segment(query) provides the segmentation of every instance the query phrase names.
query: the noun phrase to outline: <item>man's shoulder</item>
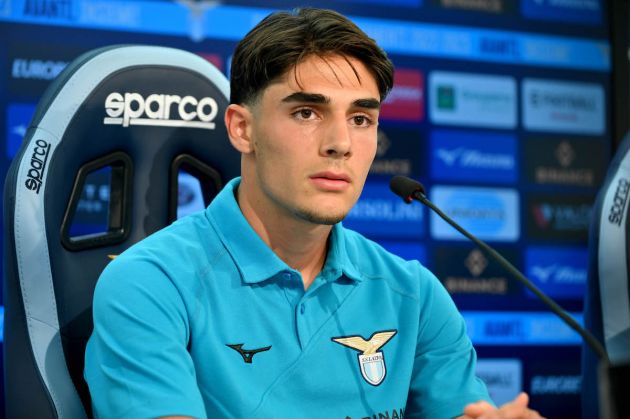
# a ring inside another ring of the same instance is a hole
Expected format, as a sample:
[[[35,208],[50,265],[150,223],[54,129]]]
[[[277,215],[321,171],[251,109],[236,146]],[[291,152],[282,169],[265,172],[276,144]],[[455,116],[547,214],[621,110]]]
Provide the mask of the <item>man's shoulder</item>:
[[[389,251],[378,243],[353,230],[344,229],[346,252],[347,256],[355,266],[357,270],[363,274],[366,279],[384,279],[393,286],[399,288],[404,292],[416,293],[419,287],[435,277],[417,260],[407,260]]]
[[[156,267],[169,276],[172,271],[184,272],[198,269],[207,263],[211,256],[222,249],[220,242],[203,210],[176,221],[170,225],[151,234],[128,248],[111,262],[105,271],[112,270],[128,272],[140,271],[149,267]]]

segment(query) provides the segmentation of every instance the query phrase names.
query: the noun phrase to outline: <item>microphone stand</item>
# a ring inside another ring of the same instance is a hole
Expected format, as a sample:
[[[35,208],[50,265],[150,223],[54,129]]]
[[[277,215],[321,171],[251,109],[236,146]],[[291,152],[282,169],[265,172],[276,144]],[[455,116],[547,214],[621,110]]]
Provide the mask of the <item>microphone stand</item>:
[[[559,317],[571,328],[578,333],[599,359],[598,371],[599,375],[598,381],[600,404],[601,419],[620,419],[630,412],[630,397],[626,395],[630,377],[630,364],[611,365],[608,355],[602,344],[588,331],[554,301],[545,294],[528,279],[515,267],[500,254],[487,244],[470,233],[443,212],[426,197],[423,185],[415,180],[401,176],[394,176],[390,183],[391,190],[402,198],[409,205],[413,200],[417,200],[428,207],[463,235],[479,246],[483,251],[495,260],[514,277],[537,296],[551,311]]]
[[[431,209],[463,235],[472,241],[499,263],[504,268],[527,288],[535,294],[551,311],[559,316],[564,322],[581,336],[596,354],[601,361],[608,367],[609,361],[607,353],[601,344],[590,332],[579,325],[579,323],[554,301],[546,295],[500,254],[484,242],[467,231],[444,213],[429,200],[420,191],[415,191],[412,195],[414,199],[419,201]]]

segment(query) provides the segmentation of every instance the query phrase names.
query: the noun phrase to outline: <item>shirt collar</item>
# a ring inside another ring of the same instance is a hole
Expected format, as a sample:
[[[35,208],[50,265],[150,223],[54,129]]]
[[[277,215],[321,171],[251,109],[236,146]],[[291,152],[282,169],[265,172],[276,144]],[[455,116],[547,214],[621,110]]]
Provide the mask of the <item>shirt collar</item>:
[[[334,278],[338,278],[342,273],[347,277],[353,280],[358,281],[362,279],[362,276],[351,259],[348,256],[346,249],[346,231],[340,222],[333,226],[331,233],[328,252],[325,264],[322,270],[322,274],[326,277]]]
[[[243,215],[237,202],[235,192],[240,183],[240,176],[228,182],[207,208],[206,215],[228,252],[234,260],[245,283],[257,283],[267,280],[284,271],[295,271],[277,256],[272,250],[258,235],[253,229]],[[343,274],[353,280],[360,280],[362,277],[354,265],[349,259],[346,252],[345,228],[339,223],[333,226],[326,261],[321,274],[329,280],[337,279]]]

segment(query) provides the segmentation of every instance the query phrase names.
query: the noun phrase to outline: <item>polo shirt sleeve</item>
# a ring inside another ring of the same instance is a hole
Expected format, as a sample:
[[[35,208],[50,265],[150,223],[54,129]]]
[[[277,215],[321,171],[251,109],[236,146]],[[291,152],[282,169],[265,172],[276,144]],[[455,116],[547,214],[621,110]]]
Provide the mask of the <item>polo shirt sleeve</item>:
[[[170,415],[179,415],[206,418],[204,405],[196,380],[194,364],[187,350],[189,334],[188,314],[181,294],[162,269],[150,260],[132,259],[121,257],[109,264],[99,279],[95,291],[93,306],[94,330],[86,349],[84,376],[89,386],[94,414],[96,418],[152,418]]]
[[[465,322],[448,293],[436,277],[422,266],[420,278],[420,318],[414,364],[405,418],[452,418],[462,415],[465,405],[480,400],[486,400],[493,404],[488,394],[485,384],[475,375],[476,353],[466,333]]]

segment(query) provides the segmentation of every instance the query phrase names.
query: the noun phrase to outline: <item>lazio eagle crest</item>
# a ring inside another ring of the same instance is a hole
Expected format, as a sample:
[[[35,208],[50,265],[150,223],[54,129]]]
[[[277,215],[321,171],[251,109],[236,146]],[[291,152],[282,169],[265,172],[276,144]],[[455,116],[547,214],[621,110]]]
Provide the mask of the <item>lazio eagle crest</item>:
[[[367,341],[362,337],[358,335],[331,338],[331,340],[342,345],[358,351],[358,360],[361,373],[364,379],[370,384],[377,387],[384,379],[386,375],[386,367],[383,352],[378,351],[397,333],[396,329],[387,331],[375,332]]]

